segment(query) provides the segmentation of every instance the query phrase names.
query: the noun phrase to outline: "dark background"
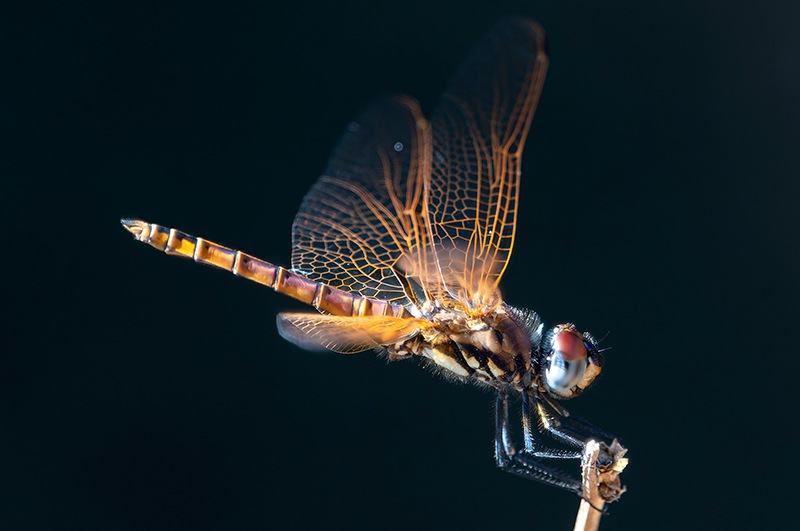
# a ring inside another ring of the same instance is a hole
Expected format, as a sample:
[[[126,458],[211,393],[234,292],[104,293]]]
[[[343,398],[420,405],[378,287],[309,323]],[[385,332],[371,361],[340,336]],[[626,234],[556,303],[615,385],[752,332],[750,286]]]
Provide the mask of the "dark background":
[[[319,175],[340,132],[361,106],[387,92],[409,92],[430,113],[451,72],[492,23],[505,14],[538,19],[548,33],[551,66],[526,150],[518,242],[502,287],[509,303],[534,308],[549,323],[573,320],[611,346],[601,383],[569,406],[573,412],[623,436],[632,463],[622,477],[630,489],[603,520],[602,529],[776,528],[796,501],[795,462],[798,296],[797,213],[800,124],[800,3],[675,0],[670,2],[520,1],[487,2],[312,2],[273,10],[266,2],[147,5],[135,1],[55,6],[35,1],[6,16],[2,142],[3,277],[0,312],[0,528],[25,529],[571,529],[578,502],[574,496],[499,472],[493,464],[493,396],[472,386],[452,385],[409,363],[386,364],[370,354],[347,356],[306,353],[281,340],[274,326],[276,312],[303,306],[244,280],[157,253],[133,240],[117,226],[121,216],[142,216],[288,266],[292,218],[305,192]]]

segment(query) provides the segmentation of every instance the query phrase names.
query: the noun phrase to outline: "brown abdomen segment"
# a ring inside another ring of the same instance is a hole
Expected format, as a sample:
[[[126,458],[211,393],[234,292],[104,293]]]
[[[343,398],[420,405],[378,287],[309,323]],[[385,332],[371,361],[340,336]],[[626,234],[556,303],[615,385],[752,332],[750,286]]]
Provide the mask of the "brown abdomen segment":
[[[340,316],[393,315],[397,317],[413,317],[404,307],[384,301],[357,296],[321,283],[313,281],[302,275],[244,253],[180,231],[140,220],[124,219],[120,223],[138,240],[168,254],[192,259],[197,262],[217,267],[271,288],[306,303],[323,312]]]

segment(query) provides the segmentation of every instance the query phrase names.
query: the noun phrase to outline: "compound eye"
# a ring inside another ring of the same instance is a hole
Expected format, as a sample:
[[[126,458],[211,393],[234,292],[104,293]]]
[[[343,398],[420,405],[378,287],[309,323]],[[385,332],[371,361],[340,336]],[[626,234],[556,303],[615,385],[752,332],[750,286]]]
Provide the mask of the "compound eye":
[[[582,338],[571,331],[566,329],[556,332],[552,342],[552,349],[546,360],[544,379],[547,387],[553,394],[565,398],[570,398],[576,394],[573,390],[583,379],[587,365],[587,350]]]

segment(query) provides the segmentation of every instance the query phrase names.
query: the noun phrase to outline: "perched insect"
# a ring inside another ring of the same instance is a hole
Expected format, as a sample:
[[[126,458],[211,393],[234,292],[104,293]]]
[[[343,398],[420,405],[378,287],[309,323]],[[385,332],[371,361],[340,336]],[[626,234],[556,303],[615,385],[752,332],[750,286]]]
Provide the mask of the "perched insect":
[[[280,335],[301,347],[352,353],[378,348],[392,360],[417,357],[454,378],[486,384],[496,390],[496,463],[504,470],[580,493],[581,481],[551,466],[553,458],[580,458],[587,440],[608,438],[605,433],[570,416],[556,401],[575,397],[588,387],[601,371],[602,361],[595,339],[570,324],[561,324],[545,332],[537,313],[503,303],[498,287],[514,245],[523,149],[545,75],[547,60],[543,30],[531,21],[513,18],[499,22],[473,50],[453,78],[429,123],[423,116],[416,101],[406,96],[386,97],[370,105],[348,125],[323,174],[304,199],[293,225],[292,269],[286,269],[209,241],[144,221],[124,219],[121,224],[139,240],[163,251],[227,270],[312,305],[319,313],[280,313],[277,319]],[[509,430],[508,395],[517,393],[522,397],[524,448],[515,448]],[[539,431],[566,445],[556,449],[541,444]]]

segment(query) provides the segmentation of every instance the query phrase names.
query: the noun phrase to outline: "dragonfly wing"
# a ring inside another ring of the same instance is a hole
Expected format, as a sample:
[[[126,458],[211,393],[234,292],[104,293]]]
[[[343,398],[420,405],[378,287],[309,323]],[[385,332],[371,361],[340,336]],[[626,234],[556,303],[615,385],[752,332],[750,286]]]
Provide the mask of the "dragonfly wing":
[[[281,336],[298,346],[310,350],[326,349],[341,353],[357,353],[383,345],[391,345],[409,339],[432,324],[428,321],[414,318],[401,318],[390,316],[338,316],[304,313],[280,313],[277,318],[278,329]]]
[[[431,121],[433,148],[428,207],[439,268],[448,292],[478,312],[500,302],[497,287],[507,265],[514,241],[522,152],[544,79],[547,65],[544,31],[537,25],[527,20],[512,18],[501,21],[473,48],[440,101]]]
[[[324,174],[306,196],[294,221],[292,263],[293,269],[315,280],[349,292],[406,305],[414,305],[419,295],[410,285],[407,277],[422,268],[418,263],[429,263],[425,253],[430,241],[430,230],[425,212],[424,186],[430,167],[430,148],[429,127],[415,100],[404,95],[380,99],[365,109],[348,126],[334,151]]]

